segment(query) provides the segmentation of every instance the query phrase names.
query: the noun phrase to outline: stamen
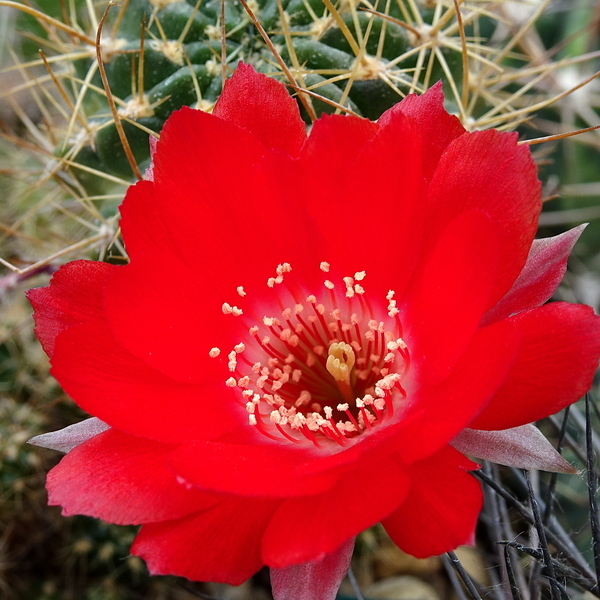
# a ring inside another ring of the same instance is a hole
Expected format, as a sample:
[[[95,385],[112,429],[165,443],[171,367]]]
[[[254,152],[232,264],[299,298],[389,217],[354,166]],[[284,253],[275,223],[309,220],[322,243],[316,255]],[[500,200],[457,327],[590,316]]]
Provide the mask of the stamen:
[[[402,338],[402,329],[394,291],[390,290],[384,299],[380,298],[374,311],[364,288],[358,283],[364,280],[366,273],[362,270],[334,282],[326,279],[318,295],[308,294],[306,300],[310,305],[299,303],[305,295],[295,277],[283,277],[293,270],[288,263],[280,263],[267,285],[272,289],[282,282],[291,295],[292,303],[284,300],[285,296],[274,289],[270,310],[267,304],[264,318],[243,325],[242,332],[248,332],[227,356],[229,369],[232,375],[225,383],[229,388],[236,388],[235,398],[247,412],[249,423],[270,438],[301,443],[311,442],[318,447],[324,442],[344,445],[352,438],[373,427],[393,414],[394,404],[407,396],[400,382],[407,372],[410,358],[408,349]],[[242,309],[223,302],[222,313],[237,316],[243,315]],[[221,356],[222,350],[217,345],[207,352],[212,359]],[[319,265],[322,272],[329,273],[331,265],[324,261]],[[341,420],[334,420],[333,415],[336,405],[338,411],[345,414]],[[236,290],[241,298],[247,295],[243,287],[239,285]],[[282,314],[281,322],[277,317],[273,314]]]
[[[346,403],[342,404],[337,405],[337,411],[345,412],[352,423],[356,429],[356,431],[360,431],[360,428],[358,423],[352,414],[349,409],[349,405]]]

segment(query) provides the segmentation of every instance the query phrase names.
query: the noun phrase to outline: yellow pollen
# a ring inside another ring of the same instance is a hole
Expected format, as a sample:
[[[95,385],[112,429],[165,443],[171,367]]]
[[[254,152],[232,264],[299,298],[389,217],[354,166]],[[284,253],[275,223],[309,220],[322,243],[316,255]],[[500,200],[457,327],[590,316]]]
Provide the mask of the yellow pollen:
[[[355,355],[354,351],[350,345],[343,342],[330,344],[326,366],[329,373],[333,376],[335,380],[349,384],[350,382],[350,373],[355,363]]]

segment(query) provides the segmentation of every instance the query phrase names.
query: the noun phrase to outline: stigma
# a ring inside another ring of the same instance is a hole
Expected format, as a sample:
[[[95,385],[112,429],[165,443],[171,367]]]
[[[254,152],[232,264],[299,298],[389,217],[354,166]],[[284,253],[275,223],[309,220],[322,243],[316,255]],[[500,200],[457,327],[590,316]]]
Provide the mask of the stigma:
[[[350,380],[350,373],[355,363],[355,354],[351,346],[343,342],[335,342],[330,345],[326,364],[326,368],[336,381],[349,384]]]
[[[249,298],[241,285],[237,287],[238,302],[251,300],[250,308],[223,303],[222,312],[238,322],[240,327],[240,342],[227,352],[215,343],[208,353],[214,360],[225,361],[230,374],[224,384],[232,389],[241,406],[248,412],[248,424],[270,438],[297,443],[311,443],[318,447],[334,443],[342,446],[394,417],[405,401],[406,394],[403,383],[410,366],[410,352],[402,337],[402,323],[393,290],[381,298],[367,298],[364,270],[335,281],[330,272],[331,265],[324,261],[318,266],[328,277],[320,290],[305,290],[301,282],[289,280],[294,277],[290,263],[278,264],[274,276],[267,280],[264,298]],[[257,307],[266,312],[261,318],[257,316]]]

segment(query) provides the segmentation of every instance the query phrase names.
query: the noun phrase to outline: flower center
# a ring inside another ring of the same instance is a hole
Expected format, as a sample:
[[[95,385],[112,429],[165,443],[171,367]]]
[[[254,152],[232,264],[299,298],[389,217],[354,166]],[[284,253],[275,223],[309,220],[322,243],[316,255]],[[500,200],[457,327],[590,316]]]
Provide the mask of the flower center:
[[[297,286],[287,285],[291,266],[285,263],[277,267],[276,276],[267,281],[279,316],[248,317],[241,308],[224,303],[222,309],[224,313],[239,318],[244,327],[241,341],[227,355],[228,367],[232,374],[225,384],[240,391],[240,400],[248,412],[249,424],[269,437],[297,442],[307,439],[317,446],[334,442],[341,445],[393,416],[395,408],[407,397],[401,383],[409,368],[409,351],[402,337],[402,328],[393,290],[386,295],[387,312],[380,308],[383,302],[370,302],[361,283],[366,275],[364,271],[343,279],[343,294],[338,293],[333,282],[326,280],[321,295],[300,293]],[[209,353],[214,359],[221,355],[220,348],[213,348]],[[324,262],[320,266],[322,271],[329,272],[329,264]],[[247,295],[242,287],[237,287],[238,294],[242,297]]]

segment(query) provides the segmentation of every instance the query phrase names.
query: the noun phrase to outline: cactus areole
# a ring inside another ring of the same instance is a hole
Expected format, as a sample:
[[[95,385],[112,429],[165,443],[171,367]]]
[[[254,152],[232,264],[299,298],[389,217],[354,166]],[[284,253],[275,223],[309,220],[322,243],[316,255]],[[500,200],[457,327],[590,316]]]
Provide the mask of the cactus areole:
[[[228,81],[212,114],[184,107],[166,122],[145,179],[130,188],[122,207],[122,232],[131,261],[126,267],[80,260],[61,267],[48,287],[30,291],[38,336],[51,360],[53,373],[69,395],[95,418],[62,432],[42,436],[33,442],[69,451],[48,476],[49,500],[69,514],[82,513],[120,524],[142,524],[131,552],[144,558],[152,573],[239,584],[265,565],[270,566],[275,599],[332,600],[349,564],[355,536],[379,521],[402,550],[419,557],[433,556],[471,542],[483,496],[466,453],[511,465],[572,471],[530,423],[575,402],[589,387],[600,356],[600,321],[589,307],[559,302],[544,305],[562,278],[568,255],[582,228],[547,240],[533,241],[541,206],[540,187],[528,147],[517,144],[517,135],[492,131],[469,133],[443,109],[441,86],[406,98],[375,122],[356,117],[326,115],[315,122],[308,137],[296,104],[282,85],[242,63]]]
[[[185,105],[211,111],[222,89],[222,51],[225,50],[227,70],[232,71],[240,60],[253,65],[257,70],[279,78],[283,76],[273,55],[240,3],[234,0],[226,0],[222,16],[221,0],[131,0],[112,32],[109,23],[101,45],[111,93],[119,100],[119,113],[132,151],[138,163],[144,166],[148,159],[147,130],[158,132],[171,113]],[[259,0],[248,3],[285,63],[297,74],[299,84],[311,90],[314,95],[311,100],[315,113],[334,112],[340,103],[358,115],[375,120],[413,88],[410,74],[419,61],[415,46],[426,42],[416,38],[395,22],[403,16],[396,2],[391,3],[384,18],[359,10],[359,2],[341,2],[335,19],[322,0]],[[115,125],[108,117],[108,106],[104,96],[87,91],[83,107],[89,125],[85,133],[87,141],[76,153],[76,161],[101,171],[126,178],[132,175]],[[462,71],[460,44],[436,46],[437,39],[430,43],[457,77]],[[82,80],[95,68],[94,59],[79,61],[76,66]],[[435,60],[429,75],[431,82],[439,79],[445,72]],[[422,9],[420,19],[431,20],[433,11]],[[102,84],[97,73],[92,82],[101,90]],[[223,16],[225,27],[225,45],[221,41]],[[142,25],[145,21],[147,28],[142,37]]]

